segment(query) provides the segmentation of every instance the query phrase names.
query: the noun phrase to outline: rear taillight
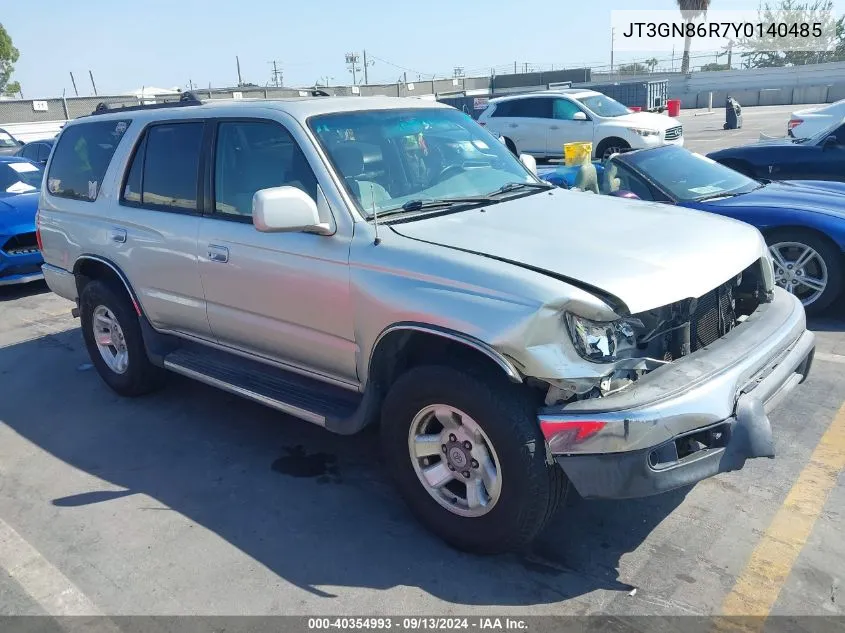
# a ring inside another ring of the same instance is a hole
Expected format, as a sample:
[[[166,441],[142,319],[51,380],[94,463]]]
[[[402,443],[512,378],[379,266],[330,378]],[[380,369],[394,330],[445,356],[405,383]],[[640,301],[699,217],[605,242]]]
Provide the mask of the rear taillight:
[[[38,210],[35,215],[36,237],[37,246],[39,251],[43,251],[43,247],[40,226],[40,210]]]
[[[792,130],[796,127],[804,122],[803,120],[799,119],[791,119],[788,123],[788,130]]]

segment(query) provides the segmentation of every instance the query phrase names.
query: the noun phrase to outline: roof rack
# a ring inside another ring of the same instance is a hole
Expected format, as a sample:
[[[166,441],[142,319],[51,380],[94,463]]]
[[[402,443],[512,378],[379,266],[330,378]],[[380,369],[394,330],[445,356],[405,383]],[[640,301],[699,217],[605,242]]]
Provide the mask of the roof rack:
[[[135,111],[178,107],[202,105],[202,101],[197,96],[194,92],[187,91],[180,94],[178,101],[135,105],[129,106],[123,105],[111,107],[104,102],[98,104],[91,115],[98,115],[113,112]]]

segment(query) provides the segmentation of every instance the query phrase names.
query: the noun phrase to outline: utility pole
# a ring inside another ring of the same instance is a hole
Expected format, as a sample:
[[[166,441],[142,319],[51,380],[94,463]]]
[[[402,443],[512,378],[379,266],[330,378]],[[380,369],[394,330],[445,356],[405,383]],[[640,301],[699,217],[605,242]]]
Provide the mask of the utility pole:
[[[75,94],[75,96],[79,96],[77,87],[73,73],[71,70],[70,75]]]
[[[356,52],[352,52],[350,53],[346,53],[345,58],[345,62],[349,68],[349,72],[351,72],[353,77],[353,85],[357,85],[357,67],[360,60],[360,55]]]
[[[518,70],[517,69],[517,63],[518,62],[514,61],[514,74],[517,74]]]
[[[94,91],[94,95],[97,96],[98,94],[97,90],[92,71],[90,69],[89,71],[89,75],[92,85]]]
[[[453,78],[463,78],[465,75],[464,67],[454,67],[453,72]]]
[[[282,63],[275,60],[268,63],[273,65],[272,77],[271,82],[276,87],[281,87],[283,84],[283,71],[277,66]]]
[[[236,56],[236,62],[238,78],[238,84],[237,84],[240,88],[243,84],[240,65],[238,56]]]
[[[615,26],[612,30],[611,45],[610,67],[610,71],[611,75],[613,74],[614,66],[615,39]]]

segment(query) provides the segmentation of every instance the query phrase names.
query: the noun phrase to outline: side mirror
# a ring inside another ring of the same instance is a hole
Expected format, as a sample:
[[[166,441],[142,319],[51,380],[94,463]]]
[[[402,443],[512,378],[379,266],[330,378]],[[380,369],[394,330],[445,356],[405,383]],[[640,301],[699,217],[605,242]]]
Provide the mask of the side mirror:
[[[21,140],[17,140],[18,145],[20,146],[24,146],[26,143],[26,142]]]
[[[579,112],[574,113],[572,117],[572,120],[577,121],[587,121],[588,119],[587,115],[583,112],[579,111]]]
[[[824,139],[823,143],[823,147],[825,149],[839,145],[839,139],[834,135],[830,135]]]
[[[536,160],[533,156],[526,154],[520,154],[519,157],[520,162],[533,174],[536,176],[538,172],[537,171],[537,167]]]
[[[290,186],[284,186],[258,190],[253,197],[253,223],[256,229],[261,232],[299,232],[309,230],[320,233],[325,233],[329,232],[329,225],[321,223],[317,206],[314,200],[300,189]]]

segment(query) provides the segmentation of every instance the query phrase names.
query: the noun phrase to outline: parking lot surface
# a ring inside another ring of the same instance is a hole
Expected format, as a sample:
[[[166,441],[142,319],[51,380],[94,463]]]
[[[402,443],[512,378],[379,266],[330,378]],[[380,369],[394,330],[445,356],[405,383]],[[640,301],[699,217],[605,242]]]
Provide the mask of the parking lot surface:
[[[139,399],[121,399],[107,388],[90,365],[71,305],[39,284],[0,291],[0,614],[464,614],[468,615],[697,614],[844,614],[845,534],[845,408],[845,305],[810,323],[817,334],[817,353],[812,375],[774,415],[777,459],[749,461],[743,471],[717,476],[694,487],[642,500],[599,502],[571,498],[529,553],[478,558],[451,550],[416,524],[383,474],[374,432],[346,438],[175,375],[164,391]],[[790,108],[748,108],[743,131],[722,131],[723,111],[707,115],[683,114],[688,148],[704,152],[757,138],[760,132],[782,136]]]

